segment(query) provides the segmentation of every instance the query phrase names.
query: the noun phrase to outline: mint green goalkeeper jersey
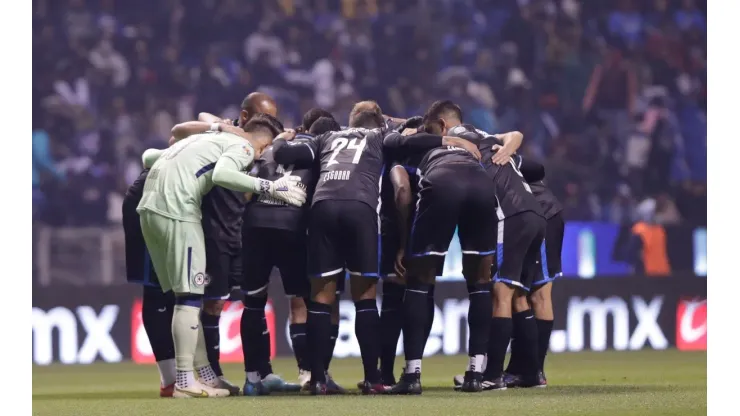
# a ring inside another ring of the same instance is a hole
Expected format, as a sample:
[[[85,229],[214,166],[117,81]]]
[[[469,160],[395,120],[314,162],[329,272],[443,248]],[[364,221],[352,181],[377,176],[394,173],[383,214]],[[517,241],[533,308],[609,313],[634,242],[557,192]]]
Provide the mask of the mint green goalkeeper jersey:
[[[201,208],[202,197],[213,188],[212,173],[219,158],[228,158],[235,162],[241,171],[247,172],[252,164],[255,152],[250,143],[244,138],[226,132],[208,132],[191,136],[176,143],[166,150],[154,163],[146,179],[142,198],[136,212],[149,211],[176,220],[191,222],[200,222],[202,217]]]

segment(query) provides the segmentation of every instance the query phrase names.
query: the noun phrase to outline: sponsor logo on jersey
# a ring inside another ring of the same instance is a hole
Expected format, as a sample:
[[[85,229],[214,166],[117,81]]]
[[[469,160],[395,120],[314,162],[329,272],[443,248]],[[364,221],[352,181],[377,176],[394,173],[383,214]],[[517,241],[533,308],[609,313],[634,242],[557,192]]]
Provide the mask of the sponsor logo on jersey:
[[[222,312],[219,326],[220,330],[220,361],[224,363],[243,363],[243,357],[240,330],[240,324],[243,307],[242,302],[226,302]],[[131,357],[135,363],[154,363],[155,359],[142,320],[142,301],[138,299],[133,303],[131,319]],[[265,311],[268,330],[270,334],[271,348],[271,358],[275,357],[276,351],[275,328],[275,315],[271,301],[268,301]]]
[[[206,283],[206,278],[204,274],[199,272],[193,277],[193,283],[196,287],[200,287],[205,285]]]
[[[676,321],[676,345],[679,350],[707,350],[707,299],[684,299],[680,300],[677,308]]]

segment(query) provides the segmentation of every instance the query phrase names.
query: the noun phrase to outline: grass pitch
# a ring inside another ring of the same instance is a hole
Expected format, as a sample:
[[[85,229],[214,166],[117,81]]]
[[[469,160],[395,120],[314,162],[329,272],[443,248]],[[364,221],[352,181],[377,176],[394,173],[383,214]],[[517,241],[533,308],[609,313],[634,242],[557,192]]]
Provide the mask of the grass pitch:
[[[33,415],[67,415],[136,416],[172,414],[181,415],[253,415],[260,416],[283,415],[299,416],[322,415],[446,415],[580,415],[705,415],[707,407],[706,354],[672,351],[657,351],[554,354],[548,357],[548,377],[550,385],[545,389],[510,389],[506,391],[474,394],[453,392],[451,376],[464,370],[467,358],[439,356],[425,359],[423,366],[424,395],[417,397],[365,397],[357,395],[322,397],[291,395],[182,400],[158,398],[158,376],[154,366],[141,366],[129,363],[82,366],[33,367]],[[353,387],[362,375],[359,358],[332,361],[332,373],[336,380],[347,388]],[[273,363],[276,372],[291,380],[295,380],[295,365],[293,359],[280,359]],[[234,382],[243,383],[243,372],[239,364],[224,366],[226,376]],[[397,361],[398,368],[402,365],[400,356]]]

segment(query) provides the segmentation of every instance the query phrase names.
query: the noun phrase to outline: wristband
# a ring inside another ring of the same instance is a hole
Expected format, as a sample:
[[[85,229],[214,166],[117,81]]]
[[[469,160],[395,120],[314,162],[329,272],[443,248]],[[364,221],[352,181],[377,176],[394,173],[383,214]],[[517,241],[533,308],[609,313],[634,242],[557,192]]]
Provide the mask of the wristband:
[[[211,131],[215,131],[220,132],[221,130],[221,128],[220,123],[215,122],[211,124],[210,129]]]

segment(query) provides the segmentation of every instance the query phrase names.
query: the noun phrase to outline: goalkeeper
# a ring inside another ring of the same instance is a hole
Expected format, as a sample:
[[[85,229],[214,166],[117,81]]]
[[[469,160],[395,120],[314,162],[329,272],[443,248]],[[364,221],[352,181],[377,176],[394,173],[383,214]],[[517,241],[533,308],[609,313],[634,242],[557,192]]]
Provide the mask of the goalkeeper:
[[[144,167],[151,167],[137,211],[140,215],[142,231],[163,291],[174,291],[176,299],[172,327],[177,375],[173,397],[221,397],[230,395],[228,390],[210,387],[195,380],[194,370],[209,365],[202,328],[199,317],[206,280],[205,247],[201,218],[201,199],[215,185],[245,193],[264,193],[293,205],[300,206],[305,202],[306,194],[299,184],[300,178],[288,176],[273,182],[245,175],[255,159],[273,140],[273,130],[257,116],[242,129],[215,123],[208,132],[191,136],[178,142],[166,150],[148,149],[143,156]],[[196,129],[201,122],[191,122]]]

